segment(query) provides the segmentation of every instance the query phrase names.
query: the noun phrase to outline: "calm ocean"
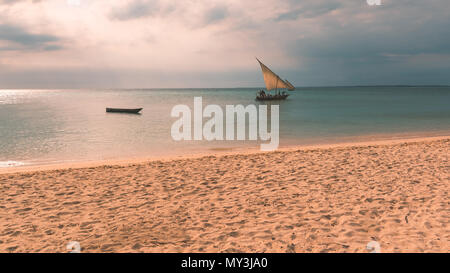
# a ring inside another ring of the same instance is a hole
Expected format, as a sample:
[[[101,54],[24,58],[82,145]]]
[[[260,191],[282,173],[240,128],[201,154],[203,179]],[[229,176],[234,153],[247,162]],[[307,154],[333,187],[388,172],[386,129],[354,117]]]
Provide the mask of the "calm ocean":
[[[237,89],[178,89],[110,90],[0,90],[0,167],[22,164],[42,164],[59,162],[177,155],[181,154],[225,150],[232,148],[259,148],[257,141],[173,141],[170,134],[171,126],[176,119],[170,116],[172,107],[178,104],[186,104],[192,107],[194,96],[203,96],[203,104],[217,104],[223,107],[229,104],[260,104],[254,100],[257,89],[235,88]],[[275,102],[280,105],[280,146],[339,142],[362,137],[388,138],[397,135],[431,135],[448,134],[450,130],[450,87],[332,87],[328,88],[301,88],[294,91],[286,101]],[[105,113],[105,107],[144,108],[141,115]]]

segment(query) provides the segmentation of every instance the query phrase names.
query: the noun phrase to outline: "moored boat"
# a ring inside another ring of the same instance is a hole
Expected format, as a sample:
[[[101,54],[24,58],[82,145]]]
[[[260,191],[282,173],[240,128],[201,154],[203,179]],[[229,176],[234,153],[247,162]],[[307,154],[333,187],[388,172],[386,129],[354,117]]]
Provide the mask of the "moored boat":
[[[106,108],[106,112],[117,113],[128,113],[137,114],[144,108],[136,108],[132,109],[124,108]]]

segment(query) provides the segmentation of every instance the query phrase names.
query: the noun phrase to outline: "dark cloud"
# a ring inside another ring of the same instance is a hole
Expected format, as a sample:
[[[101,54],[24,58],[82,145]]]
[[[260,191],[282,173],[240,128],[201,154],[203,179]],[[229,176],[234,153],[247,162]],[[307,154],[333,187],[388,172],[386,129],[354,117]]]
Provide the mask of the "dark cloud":
[[[330,17],[319,21],[320,32],[299,33],[299,38],[286,43],[288,53],[292,58],[302,60],[301,66],[295,74],[291,74],[297,84],[306,82],[310,85],[332,85],[387,84],[450,84],[450,19],[445,1],[435,0],[428,3],[417,1],[402,1],[403,6],[397,2],[391,6],[387,0],[382,7],[370,7],[362,6],[350,7],[342,11],[337,18]]]
[[[7,46],[0,47],[0,50],[56,50],[61,49],[61,45],[56,44],[60,42],[60,38],[56,36],[47,34],[36,34],[32,33],[21,27],[16,25],[6,24],[0,24],[0,41],[6,42]]]
[[[352,25],[346,27],[336,28],[331,32],[325,35],[309,36],[308,39],[300,39],[292,42],[292,49],[303,56],[325,58],[337,58],[350,61],[353,59],[370,58],[379,58],[386,55],[391,55],[408,56],[420,54],[450,54],[450,30],[448,27],[450,20],[446,23],[436,23],[431,25],[425,24],[411,28],[406,25],[388,29],[372,29],[372,26],[368,24]]]
[[[224,19],[228,16],[228,8],[224,6],[218,6],[208,10],[205,15],[205,23],[207,24],[211,24],[220,21]]]
[[[341,7],[341,4],[337,2],[328,2],[324,3],[310,2],[303,2],[299,8],[297,3],[291,4],[291,10],[287,12],[279,14],[275,19],[275,21],[295,20],[300,17],[307,18],[312,18],[320,16],[328,13]]]
[[[148,17],[156,13],[159,9],[159,5],[157,1],[134,0],[122,7],[118,7],[113,9],[110,14],[110,18],[115,20],[124,21],[136,19],[141,18]]]
[[[63,49],[63,46],[59,45],[48,45],[44,47],[43,50],[46,51],[54,51]]]
[[[126,21],[155,16],[162,17],[167,17],[176,13],[178,15],[172,16],[173,20],[182,19],[186,19],[183,11],[190,7],[187,3],[174,5],[173,4],[163,5],[159,1],[149,0],[133,0],[124,5],[113,8],[109,14],[109,18],[113,20]],[[220,5],[206,10],[203,18],[191,18],[194,20],[187,20],[187,25],[192,25],[191,21],[195,21],[195,19],[199,19],[199,24],[203,26],[216,23],[223,20],[229,15],[229,11],[227,7],[223,5]]]

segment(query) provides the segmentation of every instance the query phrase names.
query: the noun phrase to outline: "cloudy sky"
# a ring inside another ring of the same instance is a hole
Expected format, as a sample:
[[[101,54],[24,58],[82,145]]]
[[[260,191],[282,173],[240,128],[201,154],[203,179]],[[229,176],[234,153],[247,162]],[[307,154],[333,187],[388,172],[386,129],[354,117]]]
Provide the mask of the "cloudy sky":
[[[0,0],[0,88],[62,88],[209,87],[235,87],[262,86],[263,82],[255,55],[276,72],[297,86],[421,84],[450,85],[450,0],[381,0],[382,6],[371,6],[364,0],[184,0]]]

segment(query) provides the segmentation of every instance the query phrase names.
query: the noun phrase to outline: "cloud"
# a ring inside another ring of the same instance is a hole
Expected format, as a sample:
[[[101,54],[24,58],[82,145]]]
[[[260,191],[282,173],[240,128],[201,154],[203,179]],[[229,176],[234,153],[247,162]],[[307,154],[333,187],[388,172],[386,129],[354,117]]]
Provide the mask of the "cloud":
[[[159,11],[159,5],[158,1],[134,0],[121,7],[117,7],[112,10],[110,14],[110,18],[115,20],[124,21],[142,18],[151,16]]]
[[[296,38],[285,43],[286,50],[292,58],[302,60],[302,67],[295,68],[297,80],[315,85],[389,84],[450,84],[450,30],[448,26],[450,22],[448,15],[449,7],[443,2],[438,0],[427,3],[410,1],[406,3],[391,5],[386,1],[382,7],[350,6],[340,10],[338,15],[327,15],[315,21],[317,31],[302,31]]]
[[[448,28],[450,21],[445,11],[434,10],[432,14],[427,13],[426,9],[422,9],[418,6],[403,7],[403,9],[370,10],[365,14],[354,13],[354,9],[349,9],[338,18],[330,17],[326,20],[322,20],[322,31],[315,33],[309,33],[307,37],[289,41],[291,49],[302,55],[315,58],[337,58],[349,61],[366,58],[381,58],[386,54],[408,56],[420,54],[450,54],[450,28]]]
[[[158,18],[164,20],[170,20],[177,23],[180,23],[186,26],[194,28],[204,27],[211,24],[214,24],[223,20],[230,15],[228,7],[222,4],[216,4],[212,3],[206,4],[200,4],[189,1],[177,1],[174,3],[169,1],[153,0],[132,0],[120,6],[113,7],[110,12],[108,17],[113,20],[118,21],[129,21],[148,18]]]
[[[292,10],[279,14],[275,19],[275,21],[296,20],[300,17],[305,18],[312,18],[317,17],[338,9],[343,6],[337,2],[315,3],[307,2],[303,2],[300,8],[295,8],[296,5],[289,6]]]
[[[205,23],[207,24],[211,24],[220,21],[224,19],[228,16],[228,8],[224,6],[217,6],[207,10],[207,11],[205,15]]]
[[[150,87],[167,86],[257,86],[261,84],[261,76],[253,56],[258,56],[273,69],[297,85],[403,84],[450,84],[450,7],[447,0],[382,0],[382,6],[369,6],[365,0],[275,0],[253,1],[225,0],[158,0],[82,1],[82,5],[76,8],[60,3],[64,0],[47,0],[33,6],[30,0],[0,1],[3,5],[0,20],[0,58],[2,73],[6,67],[18,73],[26,69],[31,76],[27,85],[32,87],[34,83],[51,87],[53,83],[70,87],[82,82],[86,87],[111,85],[107,71],[115,70],[111,77],[118,80],[121,87],[131,86]],[[21,84],[20,77],[4,77],[12,86]],[[27,54],[17,54],[11,50],[23,50]],[[43,79],[45,75],[53,73],[58,76]],[[141,71],[137,77],[133,71]]]
[[[17,25],[5,24],[0,24],[0,41],[6,42],[7,46],[0,47],[0,50],[57,50],[62,48],[60,45],[54,44],[61,41],[57,36],[46,34],[37,34],[31,33],[25,29]]]

